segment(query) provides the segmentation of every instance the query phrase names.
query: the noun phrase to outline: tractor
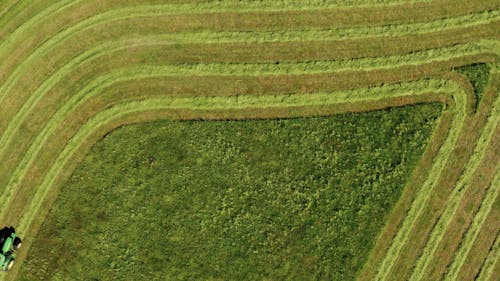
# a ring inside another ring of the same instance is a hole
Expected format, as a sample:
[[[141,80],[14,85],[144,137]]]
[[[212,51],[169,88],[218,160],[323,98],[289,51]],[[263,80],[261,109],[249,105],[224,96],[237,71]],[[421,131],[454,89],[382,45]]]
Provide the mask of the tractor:
[[[12,268],[16,256],[16,252],[21,246],[22,241],[16,234],[14,227],[5,227],[2,229],[0,229],[0,251],[1,249],[0,258],[0,266],[3,270],[8,271]]]

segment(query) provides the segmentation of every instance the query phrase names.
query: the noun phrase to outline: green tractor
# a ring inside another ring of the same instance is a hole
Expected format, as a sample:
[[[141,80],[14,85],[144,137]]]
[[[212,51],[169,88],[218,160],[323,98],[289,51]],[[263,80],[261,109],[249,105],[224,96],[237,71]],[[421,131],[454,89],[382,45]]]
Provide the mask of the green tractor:
[[[15,251],[20,248],[22,243],[21,239],[17,236],[13,227],[5,227],[2,229],[0,229],[0,244],[1,248],[0,259],[0,266],[3,270],[8,271],[11,269],[14,264],[14,260],[16,256]]]

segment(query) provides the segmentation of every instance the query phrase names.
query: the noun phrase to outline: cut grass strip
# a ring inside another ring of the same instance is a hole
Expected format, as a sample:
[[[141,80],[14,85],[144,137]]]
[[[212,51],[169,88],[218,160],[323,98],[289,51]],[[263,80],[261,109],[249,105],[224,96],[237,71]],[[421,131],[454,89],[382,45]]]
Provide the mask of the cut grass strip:
[[[485,96],[485,100],[480,105],[479,110],[475,115],[474,123],[470,126],[472,132],[482,130],[482,137],[478,138],[477,148],[487,144],[487,149],[485,153],[477,167],[472,167],[470,161],[462,177],[462,181],[468,172],[467,168],[473,168],[477,171],[465,182],[460,183],[453,189],[452,194],[460,193],[462,198],[450,222],[440,235],[445,238],[442,239],[433,255],[428,259],[432,260],[428,269],[423,275],[422,280],[428,280],[441,279],[454,258],[454,254],[462,243],[466,232],[470,227],[476,213],[481,205],[485,192],[488,188],[495,174],[496,164],[498,160],[496,156],[499,154],[498,145],[496,141],[499,132],[493,124],[498,112],[489,112],[486,108],[495,107],[495,98],[497,103],[496,107],[498,110],[497,82],[491,84]],[[483,123],[489,114],[489,120],[483,128]],[[489,131],[492,134],[489,139],[485,139]],[[479,155],[472,154],[472,161]],[[439,220],[444,220],[444,213]],[[435,229],[431,235],[434,235]]]
[[[397,265],[393,269],[390,275],[391,279],[398,280],[410,278],[411,272],[415,261],[421,254],[430,233],[441,215],[448,198],[454,187],[464,169],[464,165],[472,155],[472,151],[469,147],[476,143],[485,122],[485,118],[474,118],[470,114],[466,119],[464,129],[460,134],[460,139],[447,162],[444,173],[438,180],[436,186],[440,187],[433,192],[433,195],[428,202],[422,214],[414,223],[412,231],[408,233],[407,241],[401,254],[397,260]],[[484,111],[489,112],[490,106],[485,104]]]
[[[431,143],[429,147],[430,151],[426,152],[423,159],[427,162],[422,163],[415,172],[416,173],[409,182],[400,200],[396,205],[385,228],[380,234],[374,247],[367,261],[361,271],[358,273],[357,280],[362,281],[374,280],[377,273],[389,250],[394,248],[393,239],[397,236],[399,229],[407,217],[409,211],[413,205],[416,197],[420,191],[419,189],[421,185],[425,181],[433,167],[432,164],[434,162],[439,149],[443,146],[445,133],[440,133],[441,139],[435,144]],[[460,75],[453,73],[448,73],[445,77],[452,79],[460,83],[461,87],[468,93],[472,94],[472,87],[469,82]],[[468,113],[472,108],[470,106],[474,104],[473,99],[467,99],[468,107]],[[450,124],[451,119],[448,115],[443,115],[444,120]],[[433,156],[425,156],[429,154]],[[487,103],[485,106],[489,106]]]
[[[441,59],[440,56],[444,53],[448,60],[448,51],[462,53],[463,55],[478,55],[473,53],[468,54],[464,53],[468,46],[457,46],[441,52],[424,53],[419,55],[407,55],[400,58],[396,56],[387,59],[383,58],[379,58],[372,62],[368,59],[326,62],[310,62],[293,64],[287,63],[278,65],[274,64],[210,64],[172,65],[169,70],[166,66],[162,67],[166,73],[173,75],[254,75],[275,75],[284,74],[317,73],[335,70],[339,68],[343,70],[362,69],[369,70],[377,67],[376,63],[380,63],[380,68],[387,68],[405,64],[431,63],[436,62],[432,58]],[[17,131],[19,127],[25,119],[29,112],[33,110],[34,105],[44,98],[46,93],[65,77],[66,74],[84,63],[90,63],[100,57],[119,50],[140,45],[127,45],[122,41],[105,44],[87,51],[77,57],[60,69],[52,76],[48,79],[35,91],[30,96],[24,103],[22,107],[6,128],[0,139],[0,156],[4,153],[8,143],[15,135],[13,132]],[[163,44],[169,42],[162,37],[157,39],[156,37],[144,39],[149,44]],[[352,68],[351,63],[359,63]],[[399,62],[395,65],[389,65],[393,62]],[[476,48],[471,48],[471,51],[476,51]],[[132,38],[130,42],[136,41]],[[7,114],[3,117],[8,118]]]
[[[78,61],[79,60],[94,52],[98,52],[100,50],[91,50],[87,53],[85,53],[77,58],[73,61],[72,62]],[[318,63],[317,66],[321,66],[325,68],[329,66],[331,64],[329,63]],[[286,68],[290,69],[291,68],[286,66],[286,62],[283,67],[275,68],[273,69],[277,69]],[[8,115],[4,117],[3,121],[7,123],[8,117]],[[369,63],[369,60],[365,59],[360,63]],[[67,70],[65,68],[58,72],[58,74],[60,74]],[[261,69],[257,69],[253,71],[262,71],[262,67],[259,68]],[[30,104],[32,103],[28,102],[25,106],[25,109]],[[347,62],[342,62],[340,65],[349,63],[349,61]],[[396,57],[391,58],[395,60],[398,58]],[[382,59],[380,63],[384,63]],[[225,65],[219,64],[219,66],[223,66]],[[289,67],[292,64],[288,64]],[[48,84],[48,81],[44,82]],[[35,98],[31,98],[32,100],[36,98],[35,96]],[[474,49],[473,47],[470,49]],[[411,56],[407,56],[408,58]],[[361,65],[358,67],[362,67]],[[38,95],[34,95],[37,96],[38,98]],[[212,65],[213,66],[216,64]],[[11,134],[6,134],[9,135]]]
[[[500,231],[497,231],[495,240],[481,269],[478,277],[474,280],[483,281],[492,281],[497,280],[500,276],[500,257],[499,259],[500,253]],[[495,182],[494,180],[493,186],[500,187],[500,176],[497,176]],[[496,204],[498,207],[499,198],[498,196]],[[498,213],[498,208],[497,211]]]
[[[319,67],[314,63],[299,64],[298,67],[291,64],[284,65],[283,67],[277,68],[270,66],[250,65],[252,64],[233,65],[227,71],[222,64],[205,66],[206,65],[184,65],[184,68],[180,66],[143,67],[144,73],[149,72],[161,71],[168,75],[186,75],[190,76],[195,73],[203,75],[221,75],[230,73],[234,75],[240,74],[255,75],[256,73],[269,75],[269,78],[264,77],[259,81],[263,82],[272,77],[276,77],[274,84],[279,84],[286,81],[292,85],[299,83],[288,77],[281,77],[282,82],[277,75],[287,73],[300,74],[301,68],[307,70],[311,73],[315,73],[316,71],[327,70],[329,63],[319,63]],[[441,68],[443,69],[451,67],[446,65],[431,64],[424,66],[417,67],[413,65],[407,68],[396,69],[388,71],[379,71],[375,70],[373,74],[369,72],[337,74],[329,73],[325,73],[322,78],[318,76],[321,80],[325,80],[324,85],[330,85],[333,81],[327,82],[332,79],[340,81],[346,81],[348,84],[337,82],[333,83],[330,87],[337,89],[342,89],[348,87],[354,87],[374,83],[378,83],[377,77],[383,76],[386,77],[384,81],[386,83],[401,81],[401,79],[415,79],[427,72],[427,75]],[[43,99],[48,90],[54,86],[59,81],[63,79],[62,74],[45,81],[41,88],[37,89],[34,93],[23,106],[21,110],[6,131],[10,133],[4,135],[0,140],[3,148],[2,152],[9,151],[8,144],[15,136],[13,132],[18,131],[21,125],[28,113],[34,111],[34,105],[38,102]],[[308,76],[296,76],[305,84],[299,89],[303,91],[305,86],[313,90],[318,87],[311,84],[305,80]],[[391,72],[405,73],[409,75],[400,77],[396,76],[392,77]],[[247,77],[241,77],[241,83],[248,81]],[[64,78],[75,82],[75,78],[69,77]],[[81,60],[77,59],[73,65],[77,65]],[[88,53],[84,53],[81,57],[85,58]],[[49,100],[54,100],[55,96],[51,96]],[[271,87],[271,80],[266,87]],[[90,50],[89,56],[93,54],[93,50]],[[348,78],[351,76],[357,77],[355,79]],[[238,67],[244,71],[237,71]],[[113,65],[108,62],[106,66]],[[58,74],[64,72],[64,68]],[[19,141],[19,135],[15,138]],[[363,83],[352,83],[358,81]],[[256,85],[259,89],[262,86]],[[181,67],[181,72],[177,69]],[[19,147],[15,149],[19,152]],[[16,166],[12,164],[6,166]],[[471,59],[479,59],[479,57]],[[336,84],[341,87],[334,86]],[[31,116],[31,120],[35,117]]]
[[[205,37],[218,38],[217,42],[238,42],[255,40],[255,42],[292,41],[314,41],[319,39],[328,41],[336,39],[349,38],[363,38],[371,34],[379,34],[382,32],[385,36],[392,35],[405,36],[429,33],[437,30],[446,31],[442,26],[449,26],[451,30],[491,24],[499,19],[500,11],[496,10],[477,14],[442,20],[431,23],[427,23],[380,28],[336,30],[330,31],[312,31],[269,33],[255,34],[254,32],[248,33],[228,33],[219,36],[208,33],[200,33],[190,36],[202,36],[198,41],[194,37],[194,42],[204,42],[211,39]],[[119,9],[106,12],[92,17],[82,21],[57,34],[46,42],[32,53],[12,71],[10,76],[0,87],[0,105],[4,98],[11,90],[14,84],[20,79],[20,75],[29,71],[32,66],[32,61],[43,54],[61,44],[74,33],[107,23],[137,17],[157,16],[158,14],[171,12],[171,10],[157,10],[162,7],[146,6],[143,11],[137,7]],[[178,42],[191,42],[192,38],[188,36]],[[3,52],[0,47],[0,54]],[[344,34],[337,34],[340,32]]]
[[[464,266],[467,255],[470,251],[478,235],[480,230],[488,215],[491,211],[494,203],[500,192],[499,191],[498,185],[494,186],[494,185],[489,188],[478,212],[462,243],[461,247],[457,253],[455,258],[449,270],[446,275],[444,280],[457,280],[460,269]],[[492,184],[498,184],[498,175],[500,175],[500,170],[497,170],[497,177]]]
[[[490,251],[495,243],[496,236],[495,233],[500,233],[500,198],[498,197],[494,204],[493,209],[488,215],[481,228],[464,263],[467,266],[462,266],[458,275],[457,280],[472,280],[476,279],[480,272],[481,268],[485,262]],[[491,188],[496,187],[491,184]]]
[[[60,9],[55,9],[58,7],[54,7],[54,9],[50,8],[47,9],[28,22],[22,25],[22,28],[19,28],[15,33],[10,36],[8,42],[10,42],[12,48],[3,46],[3,44],[0,48],[0,54],[5,54],[5,58],[2,57],[0,60],[4,62],[12,57],[19,57],[19,55],[13,55],[9,50],[16,50],[20,48],[14,48],[16,39],[18,44],[23,47],[29,45],[29,41],[19,35],[22,34],[26,34],[25,37],[32,38],[32,32],[25,32],[29,26],[39,29],[40,22],[46,15],[57,14],[62,10]],[[164,11],[156,11],[155,15],[155,19],[158,19],[158,15],[161,13],[165,13],[174,11],[175,9],[179,9],[180,5],[156,5],[148,7],[143,5],[136,6],[132,7],[126,8],[123,9],[135,10],[142,9],[150,9],[152,14],[155,10],[162,9],[158,7],[163,7]],[[319,16],[316,14],[306,15],[308,16],[299,17],[300,19],[305,18],[315,19],[313,22],[318,22],[318,19],[332,20],[332,14],[334,19],[340,13],[333,11],[335,12],[328,13],[327,12],[328,16]],[[273,28],[280,26],[287,26],[288,29],[292,23],[284,24],[283,18],[290,18],[287,16],[283,17],[283,15],[280,16],[273,18],[272,23]],[[209,22],[214,21],[220,26],[226,27],[231,22],[234,24],[234,20],[224,24],[219,22],[221,19],[220,14],[215,14],[216,18],[207,21],[207,19],[200,21],[204,26]],[[463,14],[469,14],[475,11],[477,12],[484,11],[491,3],[481,8],[477,7],[477,3],[471,6],[467,12],[467,9],[461,12]],[[432,14],[432,10],[435,9],[442,13],[443,11],[443,7],[435,6],[436,3],[433,3],[432,8],[426,7],[431,10],[426,10],[426,12],[421,14],[427,15]],[[242,28],[242,26],[245,26],[245,23],[241,21],[243,15],[238,15],[236,22],[238,22],[238,28]],[[353,14],[349,12],[351,10],[347,10],[342,12],[352,21]],[[191,3],[185,9],[186,12],[192,13],[194,11]],[[373,11],[370,11],[370,17],[362,17],[365,21],[368,19],[373,19],[374,17]],[[295,26],[303,28],[305,23],[300,23],[294,22]],[[80,9],[83,7],[75,7],[74,9],[78,10],[81,15],[81,10],[90,10],[87,8]],[[101,4],[97,5],[98,9],[105,9],[107,4],[105,5]],[[296,19],[298,15],[305,12],[303,11],[295,11],[297,15],[291,17]],[[405,18],[407,19],[405,20],[412,19],[417,22],[414,11],[412,17]],[[176,20],[175,25],[178,29],[180,21]],[[248,22],[254,23],[257,22],[261,22],[261,20],[252,20]],[[334,22],[332,26],[339,26],[339,22]],[[221,8],[221,4],[219,3],[213,7]],[[109,8],[116,8],[114,4],[110,4]],[[65,7],[61,1],[61,4],[57,3],[61,7]],[[325,27],[325,22],[318,26]],[[242,8],[241,3],[235,6]],[[77,2],[73,2],[71,5],[75,6]],[[166,24],[162,26],[171,26],[171,24]],[[401,13],[392,13],[395,15],[399,15]],[[43,30],[49,30],[46,26]],[[313,13],[317,13],[319,11],[313,11]],[[92,4],[85,3],[87,6]],[[110,11],[105,13],[115,12],[114,11]],[[192,20],[190,21],[183,21],[186,22],[193,22]],[[78,23],[72,23],[75,24],[81,24],[82,22]],[[456,11],[454,9],[448,12]],[[195,3],[195,6],[199,6],[198,4]],[[90,19],[86,19],[85,21],[92,20]],[[137,0],[133,3],[137,4]],[[362,14],[367,12],[359,12]],[[251,15],[251,16],[255,16],[255,13]],[[42,38],[45,42],[46,38]],[[32,46],[33,50],[36,46]],[[471,15],[466,15],[465,18]],[[270,18],[267,16],[263,18]],[[479,6],[483,5],[482,2]],[[129,13],[125,10],[126,14]],[[265,24],[268,26],[269,29],[269,24]],[[126,2],[122,3],[126,5]],[[418,11],[422,11],[419,8]],[[222,17],[223,20],[226,17]],[[450,20],[454,20],[452,17]],[[340,22],[346,22],[345,20]],[[458,16],[461,14],[459,12]],[[7,70],[3,70],[4,72]],[[463,5],[460,6],[463,7]],[[440,16],[443,17],[443,15]],[[278,24],[278,26],[275,25]],[[250,29],[256,29],[255,28]],[[47,33],[50,34],[50,32]]]
[[[138,80],[146,78],[165,75],[166,71],[160,67],[140,68],[124,69],[107,75],[95,80],[76,94],[62,106],[47,124],[41,133],[37,136],[12,175],[4,191],[6,195],[2,199],[6,200],[0,202],[1,206],[7,206],[7,204],[1,204],[7,202],[21,179],[34,159],[33,155],[37,155],[47,139],[68,113],[76,109],[81,104],[93,98],[103,90],[110,87],[116,83],[131,80]],[[406,92],[405,95],[412,95],[433,90],[436,91],[455,92],[459,91],[458,87],[450,81],[434,79],[433,80],[412,82],[399,85],[391,85],[373,89],[365,89],[340,92],[333,95],[338,101],[343,100],[353,102],[362,99],[368,99],[373,96],[381,96],[388,97],[400,92]],[[327,99],[331,99],[331,94],[315,94],[316,98]],[[241,101],[253,98],[249,96],[235,97]],[[259,96],[264,100],[270,96]],[[5,207],[2,207],[0,213],[4,213]],[[293,94],[287,100],[293,100]],[[306,105],[314,105],[312,104],[303,104]],[[296,103],[299,101],[292,101]]]
[[[453,120],[453,124],[448,137],[445,143],[441,148],[439,154],[436,158],[433,164],[433,168],[426,179],[412,204],[407,216],[392,243],[375,277],[375,280],[387,280],[390,272],[398,257],[400,252],[408,237],[408,233],[411,232],[414,222],[422,213],[428,200],[429,200],[432,194],[432,190],[443,172],[447,161],[456,145],[462,126],[465,121],[465,116],[466,106],[465,95],[461,95],[456,98],[458,111],[460,112],[457,117]]]
[[[470,187],[478,189],[476,185],[471,186],[472,179],[478,172],[482,160],[485,156],[490,140],[492,140],[500,119],[500,99],[499,98],[493,106],[491,115],[482,131],[482,133],[474,152],[470,160],[467,164],[465,172],[450,195],[444,211],[432,231],[428,241],[425,246],[423,253],[418,260],[412,275],[410,281],[422,280],[427,269],[434,261],[433,257],[441,242],[442,243],[446,233],[446,229],[449,227],[457,212],[461,201],[465,199],[464,197]],[[455,267],[455,272],[459,269]],[[456,280],[454,276],[451,280]]]

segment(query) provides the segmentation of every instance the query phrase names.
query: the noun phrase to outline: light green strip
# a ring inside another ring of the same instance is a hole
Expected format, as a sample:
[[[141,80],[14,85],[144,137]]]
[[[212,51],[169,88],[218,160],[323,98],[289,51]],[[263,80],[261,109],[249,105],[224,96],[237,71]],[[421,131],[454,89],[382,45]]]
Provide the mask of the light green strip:
[[[405,245],[415,223],[422,213],[429,200],[432,195],[432,190],[435,188],[438,181],[456,144],[464,122],[466,114],[466,94],[461,90],[461,94],[455,96],[455,101],[457,105],[458,112],[453,120],[449,135],[444,144],[440,149],[430,172],[429,176],[425,181],[417,194],[403,223],[392,243],[375,277],[377,281],[387,280],[392,269],[397,260],[404,245]]]
[[[26,210],[29,210],[22,218],[19,224],[19,228],[21,232],[26,230],[30,226],[39,210],[51,187],[64,167],[71,157],[78,149],[81,143],[100,125],[113,119],[127,114],[144,111],[176,109],[209,110],[257,108],[278,108],[298,106],[329,105],[337,104],[343,102],[375,100],[382,98],[388,94],[383,91],[374,91],[367,90],[360,95],[355,94],[352,92],[342,92],[330,94],[321,93],[319,94],[260,96],[218,97],[176,98],[160,98],[122,104],[103,111],[98,114],[81,127],[77,133],[69,142],[58,157],[54,164],[44,178],[43,182],[37,189],[32,201]],[[418,94],[402,92],[402,96]]]
[[[372,34],[397,35],[408,35],[418,33],[420,34],[438,30],[444,30],[469,27],[476,25],[480,25],[500,20],[500,10],[495,10],[470,15],[443,19],[432,22],[382,27],[356,28],[340,29],[325,31],[304,31],[296,32],[292,31],[276,32],[262,32],[260,38],[252,32],[248,33],[241,32],[239,33],[219,33],[219,36],[223,35],[223,38],[215,39],[219,42],[222,40],[228,40],[225,42],[236,42],[257,40],[254,42],[275,41],[290,41],[319,40],[331,40],[340,38],[356,36],[363,37]],[[84,20],[58,33],[38,48],[32,53],[21,63],[17,67],[5,82],[0,86],[0,104],[2,104],[3,100],[20,78],[23,73],[27,73],[34,65],[33,61],[49,51],[67,39],[74,33],[88,29],[98,25],[120,20],[138,17],[159,16],[173,13],[171,5],[151,5],[149,6],[135,6],[108,11],[94,16]],[[203,40],[213,35],[209,33],[199,33],[200,39]],[[185,41],[191,42],[190,38],[184,38]],[[1,55],[4,49],[0,49]]]
[[[385,69],[404,64],[416,65],[415,64],[436,62],[468,55],[480,54],[480,48],[475,45],[459,45],[453,47],[414,53],[410,55],[398,56],[393,56],[385,58],[329,61],[297,63],[269,64],[229,64],[223,63],[201,64],[191,64],[162,66],[162,72],[177,76],[182,75],[265,75],[319,73],[362,69],[364,70]],[[66,75],[85,62],[93,61],[100,57],[123,49],[148,45],[154,45],[171,44],[171,40],[175,35],[162,35],[127,39],[119,41],[111,41],[87,51],[73,59],[45,81],[26,101],[10,122],[0,138],[0,156],[4,154],[9,144],[14,138],[21,125],[29,114],[34,108],[57,83],[63,80]]]
[[[495,267],[497,267],[500,262],[500,237],[497,236],[495,243],[492,250],[489,254],[478,278],[477,281],[498,281],[492,279]],[[500,185],[500,181],[498,181],[497,184]]]
[[[479,166],[487,150],[488,145],[494,134],[500,119],[500,98],[497,98],[491,113],[481,135],[474,152],[469,162],[466,166],[465,172],[455,187],[446,206],[445,210],[439,219],[432,231],[429,239],[425,247],[422,255],[419,259],[412,275],[409,281],[416,281],[421,280],[432,261],[436,250],[443,240],[446,230],[449,226],[454,218],[464,194],[469,188],[476,188],[471,185],[471,181],[476,173]],[[454,264],[448,272],[447,280],[457,280],[456,276],[463,263],[475,237],[473,235],[473,240],[468,242],[467,237],[462,243],[462,247],[458,254],[459,260],[455,259]],[[469,232],[478,233],[479,229],[474,230],[474,224]],[[480,216],[481,210],[476,219]],[[486,198],[483,204],[486,204]],[[483,220],[486,216],[484,214]]]
[[[166,71],[160,67],[147,67],[143,66],[138,68],[130,68],[118,70],[94,80],[69,99],[54,115],[48,122],[42,131],[35,139],[16,169],[12,174],[0,200],[0,214],[4,211],[14,191],[21,180],[46,142],[48,138],[64,119],[66,115],[73,111],[85,102],[97,96],[100,92],[116,83],[121,82],[168,75],[168,66]],[[347,100],[358,100],[360,97],[365,98],[375,95],[392,96],[404,91],[406,95],[413,95],[416,93],[424,93],[432,91],[460,92],[458,85],[452,81],[436,79],[429,80],[419,81],[394,85],[389,85],[372,89],[361,89],[346,91],[336,92],[335,97],[342,97]],[[241,96],[237,98],[242,101],[249,97],[250,101],[252,97]],[[317,94],[317,97],[328,96],[331,94]],[[266,100],[266,96],[261,96],[262,100]],[[293,96],[286,100],[293,100]],[[307,100],[312,99],[308,97]]]

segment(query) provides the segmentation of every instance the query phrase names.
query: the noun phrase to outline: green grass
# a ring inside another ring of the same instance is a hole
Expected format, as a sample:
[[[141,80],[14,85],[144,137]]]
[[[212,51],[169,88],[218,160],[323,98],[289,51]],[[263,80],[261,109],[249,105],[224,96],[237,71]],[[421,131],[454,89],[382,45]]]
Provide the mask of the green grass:
[[[489,64],[482,63],[475,64],[464,66],[457,69],[457,71],[464,75],[469,79],[472,84],[474,89],[474,93],[476,96],[478,105],[481,100],[485,92],[486,88],[488,84],[490,73],[491,68]]]
[[[22,271],[21,280],[96,279],[158,280],[227,279],[235,280],[292,279],[352,280],[362,265],[389,211],[400,195],[405,182],[422,153],[441,109],[440,105],[428,104],[357,114],[295,119],[248,121],[195,121],[183,122],[161,121],[124,127],[113,132],[96,144],[64,187],[35,241]]]

